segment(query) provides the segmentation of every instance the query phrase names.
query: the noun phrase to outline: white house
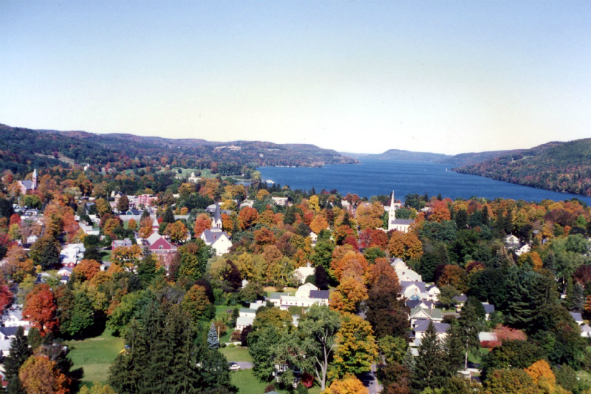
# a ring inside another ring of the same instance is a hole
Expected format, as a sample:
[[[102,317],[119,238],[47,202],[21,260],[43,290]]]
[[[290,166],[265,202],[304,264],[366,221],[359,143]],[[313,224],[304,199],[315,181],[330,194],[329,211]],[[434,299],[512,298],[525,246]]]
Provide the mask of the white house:
[[[80,243],[74,244],[68,244],[64,247],[60,253],[60,257],[62,264],[71,266],[75,266],[79,260],[83,259],[84,254],[85,250],[84,244]]]
[[[300,281],[300,283],[304,284],[307,277],[315,274],[315,268],[310,265],[312,264],[308,263],[307,263],[305,267],[300,267],[294,270],[294,278],[295,278]]]
[[[250,317],[255,318],[256,316],[256,311],[258,310],[254,309],[240,308],[239,313],[239,317]]]
[[[590,338],[591,338],[591,328],[589,325],[585,324],[580,327],[581,329],[581,337]]]
[[[428,328],[429,324],[429,320],[421,320],[414,329],[415,337],[415,341],[414,346],[420,346],[421,341],[425,334]],[[445,323],[433,322],[438,338],[442,341],[447,337],[447,332],[451,326]]]
[[[508,247],[515,247],[519,246],[520,243],[519,238],[512,234],[507,236],[506,236],[504,242],[505,240],[505,245]]]
[[[307,283],[302,285],[296,290],[295,297],[303,298],[306,297],[306,298],[310,296],[310,291],[315,290],[319,290],[319,288],[313,284],[309,283]]]
[[[526,244],[522,246],[522,247],[515,251],[515,253],[518,257],[519,256],[523,254],[528,253],[531,251],[531,246],[528,244]]]
[[[187,180],[192,183],[198,183],[201,178],[196,176],[194,172],[192,172],[190,176],[189,176]]]
[[[400,281],[415,282],[422,282],[422,276],[413,270],[408,267],[404,261],[397,257],[391,265],[395,270]]]
[[[241,208],[239,209],[245,208],[243,207],[248,207],[252,208],[254,204],[254,200],[249,200],[247,199],[242,202],[239,207]]]
[[[584,323],[581,313],[571,312],[569,312],[572,317],[576,323],[580,326]]]
[[[436,308],[430,309],[426,309],[418,307],[411,310],[409,314],[409,318],[411,327],[414,327],[422,321],[427,320],[427,321],[431,320],[435,323],[436,322],[440,322],[443,320],[442,311]]]
[[[288,203],[288,197],[277,197],[273,196],[271,198],[275,205],[282,206],[286,206]]]
[[[248,326],[252,326],[252,325],[254,321],[254,317],[248,316],[239,316],[236,321],[236,330],[241,331],[246,327]]]
[[[28,327],[30,323],[28,320],[24,320],[22,315],[22,311],[19,309],[9,309],[7,312],[6,310],[3,317],[4,327],[17,327],[21,326],[24,327]]]

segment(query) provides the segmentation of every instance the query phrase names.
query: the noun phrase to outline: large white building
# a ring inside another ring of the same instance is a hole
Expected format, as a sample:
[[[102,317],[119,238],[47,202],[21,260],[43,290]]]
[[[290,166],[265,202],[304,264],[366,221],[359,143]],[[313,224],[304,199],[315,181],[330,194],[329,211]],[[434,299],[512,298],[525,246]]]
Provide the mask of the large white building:
[[[211,229],[204,230],[200,236],[200,238],[204,241],[206,245],[211,246],[216,252],[216,256],[221,256],[229,252],[231,247],[232,247],[232,243],[228,235],[222,228],[222,222],[220,209],[218,204],[216,204],[212,225]]]

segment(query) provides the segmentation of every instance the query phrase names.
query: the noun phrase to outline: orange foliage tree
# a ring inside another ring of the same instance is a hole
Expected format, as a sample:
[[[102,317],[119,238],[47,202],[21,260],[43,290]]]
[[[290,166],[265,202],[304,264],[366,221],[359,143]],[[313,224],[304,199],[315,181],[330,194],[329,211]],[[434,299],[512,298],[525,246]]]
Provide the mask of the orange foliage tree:
[[[444,269],[442,274],[438,282],[439,286],[451,285],[461,292],[467,291],[467,275],[465,271],[460,267],[456,265],[447,265]]]
[[[364,256],[358,253],[352,251],[348,251],[342,258],[338,260],[333,260],[331,264],[331,268],[337,279],[337,280],[341,281],[342,278],[349,277],[364,278],[368,265],[367,261]]]
[[[399,279],[394,268],[390,265],[386,258],[377,258],[374,264],[369,266],[367,276],[370,287],[374,285],[380,277],[386,277],[389,283],[394,283],[399,284]],[[390,289],[394,292],[399,292],[395,289]]]
[[[46,333],[55,331],[58,327],[57,310],[57,304],[53,292],[47,284],[39,284],[33,288],[29,294],[27,294],[23,311],[23,317],[29,320],[40,332],[43,337]]]
[[[152,224],[152,220],[149,216],[141,220],[140,224],[139,235],[142,238],[148,238],[153,233]]]
[[[54,361],[49,360],[47,356],[37,356],[33,355],[27,359],[20,369],[19,374],[19,378],[27,393],[46,394],[65,394],[71,392],[68,388],[70,381],[59,369]]]
[[[311,229],[315,234],[319,234],[323,229],[327,229],[329,225],[325,218],[321,214],[317,214],[310,224]]]
[[[198,215],[195,221],[194,228],[194,233],[196,237],[198,237],[202,234],[204,230],[209,229],[211,229],[211,226],[212,222],[210,218],[207,214],[203,213]]]
[[[78,264],[76,266],[73,271],[76,275],[84,280],[91,280],[100,270],[101,264],[95,260],[89,259],[84,259]]]
[[[240,212],[238,216],[239,225],[242,230],[249,229],[257,223],[259,217],[258,212],[255,208],[245,207]]]
[[[344,312],[354,312],[360,302],[368,298],[368,292],[366,286],[354,277],[349,277],[344,279],[333,293],[332,293],[330,301],[331,301],[330,306],[333,310]]]

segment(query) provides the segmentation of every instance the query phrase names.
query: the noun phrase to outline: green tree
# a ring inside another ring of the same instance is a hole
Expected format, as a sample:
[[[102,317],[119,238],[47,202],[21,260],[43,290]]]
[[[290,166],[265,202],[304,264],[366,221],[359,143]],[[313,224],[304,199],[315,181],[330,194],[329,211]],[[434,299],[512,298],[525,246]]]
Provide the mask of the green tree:
[[[446,369],[444,353],[432,321],[430,321],[427,329],[421,341],[421,344],[418,349],[418,355],[415,360],[415,364],[413,369],[412,382],[412,386],[419,392],[427,388],[435,389],[442,387],[448,372]]]
[[[29,255],[35,265],[40,265],[45,270],[49,269],[58,264],[60,260],[60,247],[59,242],[49,235],[46,235],[37,240],[30,250]]]
[[[326,306],[321,306],[313,305],[299,322],[298,329],[300,336],[304,338],[303,346],[308,364],[308,368],[314,371],[316,377],[320,383],[322,391],[326,388],[326,382],[329,366],[332,359],[335,346],[335,336],[340,327],[340,314]]]
[[[68,334],[72,336],[78,336],[83,334],[95,324],[95,315],[91,300],[89,298],[86,293],[82,291],[78,291],[75,295],[75,300],[70,323],[69,325]]]
[[[480,347],[479,334],[483,327],[483,323],[478,317],[476,308],[472,302],[466,302],[461,310],[458,322],[461,338],[463,343],[463,348],[465,352],[465,358],[464,369],[468,369],[468,353],[470,350],[478,352]]]
[[[171,224],[175,222],[174,214],[171,208],[172,207],[167,207],[162,217],[162,221],[161,224],[164,223]]]
[[[378,339],[378,347],[385,360],[387,364],[398,364],[402,363],[408,349],[408,345],[404,337],[395,337],[388,335]]]
[[[318,241],[311,256],[311,259],[315,266],[323,266],[326,270],[330,272],[331,261],[332,259],[332,254],[334,250],[334,244],[330,241]]]
[[[129,211],[129,200],[127,196],[127,195],[124,194],[124,195],[120,197],[117,203],[117,210],[120,212],[126,212],[128,209]]]

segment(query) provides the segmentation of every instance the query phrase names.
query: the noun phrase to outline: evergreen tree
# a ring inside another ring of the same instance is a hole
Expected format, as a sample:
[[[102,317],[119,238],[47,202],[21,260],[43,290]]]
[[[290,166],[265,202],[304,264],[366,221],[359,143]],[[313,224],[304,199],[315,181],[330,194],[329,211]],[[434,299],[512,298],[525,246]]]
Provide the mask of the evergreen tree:
[[[442,347],[437,335],[435,327],[432,321],[430,321],[427,329],[421,341],[421,345],[418,349],[418,355],[415,359],[415,364],[413,369],[412,382],[412,386],[419,392],[427,388],[435,389],[443,386],[447,372]]]
[[[150,214],[148,210],[146,209],[144,209],[142,213],[140,221],[146,218],[146,217],[150,217]]]
[[[9,354],[4,361],[5,377],[9,382],[7,389],[7,392],[11,394],[25,394],[26,392],[22,386],[19,376],[19,370],[26,360],[32,355],[32,351],[29,347],[27,339],[24,335],[24,330],[22,327],[18,327],[15,338],[11,340],[11,345]]]
[[[173,212],[171,208],[172,207],[167,207],[167,208],[163,215],[162,219],[162,223],[174,223],[175,221],[174,213]]]
[[[315,268],[315,282],[314,284],[321,290],[328,290],[329,288],[329,278],[325,268],[321,265],[320,265]]]
[[[460,209],[455,216],[455,221],[458,229],[461,230],[466,229],[468,221],[468,218],[466,210],[462,209]]]
[[[207,340],[208,346],[210,350],[214,350],[219,348],[220,347],[219,340],[217,334],[216,328],[213,322],[212,322],[208,333]]]
[[[128,209],[129,211],[129,200],[127,196],[125,194],[119,198],[117,205],[117,210],[120,212],[126,212]]]
[[[574,286],[573,291],[571,303],[570,307],[572,311],[578,312],[582,312],[584,307],[585,299],[584,293],[584,289],[580,283],[576,283]]]

